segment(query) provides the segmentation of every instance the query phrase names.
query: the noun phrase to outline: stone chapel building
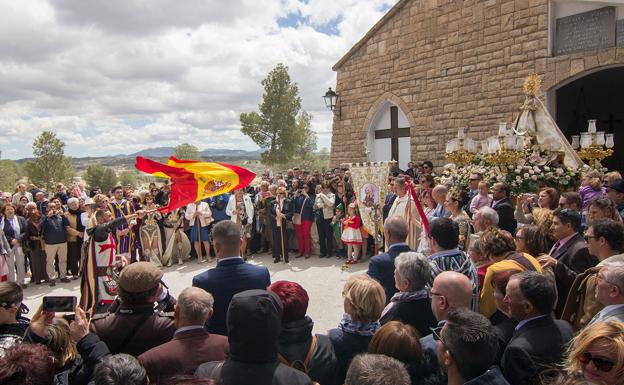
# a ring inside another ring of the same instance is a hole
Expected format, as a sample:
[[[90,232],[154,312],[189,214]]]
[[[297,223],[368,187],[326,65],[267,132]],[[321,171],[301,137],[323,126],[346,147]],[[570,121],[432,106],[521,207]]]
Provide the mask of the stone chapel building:
[[[554,0],[400,0],[380,21],[336,63],[338,103],[334,116],[330,164],[398,159],[401,168],[405,168],[408,161],[432,160],[437,168],[445,164],[445,143],[456,135],[459,127],[466,127],[466,134],[479,140],[495,134],[501,121],[513,122],[524,99],[522,84],[527,75],[534,72],[543,76],[542,95],[551,114],[567,137],[586,131],[588,119],[598,119],[598,130],[615,134],[615,155],[602,163],[609,168],[623,169],[624,165],[624,5],[622,1]]]

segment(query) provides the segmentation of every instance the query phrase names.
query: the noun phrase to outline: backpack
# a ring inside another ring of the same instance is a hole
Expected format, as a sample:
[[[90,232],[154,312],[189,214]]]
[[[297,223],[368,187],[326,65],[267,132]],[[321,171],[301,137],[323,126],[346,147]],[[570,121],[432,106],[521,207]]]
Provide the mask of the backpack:
[[[303,361],[301,360],[297,360],[290,362],[285,358],[282,354],[278,353],[278,357],[279,361],[285,365],[300,371],[308,375],[308,365],[309,365],[317,345],[317,337],[318,336],[314,335],[311,342],[310,347]]]

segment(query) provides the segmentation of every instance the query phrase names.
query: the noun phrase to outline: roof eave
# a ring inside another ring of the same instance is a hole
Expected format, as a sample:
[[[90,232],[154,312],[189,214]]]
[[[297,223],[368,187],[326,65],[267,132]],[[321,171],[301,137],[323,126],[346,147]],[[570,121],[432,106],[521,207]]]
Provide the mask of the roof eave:
[[[391,8],[370,30],[337,62],[336,62],[332,68],[333,71],[337,71],[345,62],[367,42],[370,38],[410,0],[401,0]]]

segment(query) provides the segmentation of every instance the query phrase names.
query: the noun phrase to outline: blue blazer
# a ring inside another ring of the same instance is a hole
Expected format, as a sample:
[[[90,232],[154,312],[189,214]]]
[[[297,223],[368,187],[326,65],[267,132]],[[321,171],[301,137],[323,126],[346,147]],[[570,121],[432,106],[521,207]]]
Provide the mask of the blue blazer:
[[[369,276],[380,282],[384,289],[386,294],[386,303],[388,303],[392,297],[399,290],[395,288],[394,270],[395,272],[394,259],[401,253],[411,251],[408,245],[393,245],[389,247],[388,252],[373,256],[370,261],[367,273]]]
[[[267,268],[263,266],[257,266],[244,262],[242,258],[236,258],[217,263],[217,266],[195,276],[192,281],[192,286],[201,288],[210,293],[214,296],[213,317],[207,322],[208,332],[216,334],[227,335],[227,328],[226,321],[227,311],[232,297],[236,294],[247,290],[256,289],[260,289],[264,290],[271,284],[269,272]]]

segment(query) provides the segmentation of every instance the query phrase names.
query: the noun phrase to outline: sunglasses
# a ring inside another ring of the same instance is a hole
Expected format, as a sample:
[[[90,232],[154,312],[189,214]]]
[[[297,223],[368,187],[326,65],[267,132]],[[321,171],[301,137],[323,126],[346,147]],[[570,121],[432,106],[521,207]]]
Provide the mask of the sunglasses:
[[[605,372],[610,372],[615,364],[615,363],[605,358],[599,356],[595,356],[588,352],[583,352],[579,358],[579,362],[583,365],[586,365],[593,361],[594,366],[600,371]]]

